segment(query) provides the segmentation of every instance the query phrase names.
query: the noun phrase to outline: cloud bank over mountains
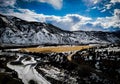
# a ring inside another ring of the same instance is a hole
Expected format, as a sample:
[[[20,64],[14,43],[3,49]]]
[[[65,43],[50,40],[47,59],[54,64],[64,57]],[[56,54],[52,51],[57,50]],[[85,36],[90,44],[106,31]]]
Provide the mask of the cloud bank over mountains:
[[[88,12],[97,9],[95,10],[99,10],[101,12],[105,12],[107,11],[111,13],[111,16],[99,17],[99,16],[95,18],[91,16],[82,15],[78,13],[70,13],[66,14],[63,16],[53,15],[49,15],[49,12],[48,15],[42,14],[44,13],[39,13],[34,10],[32,10],[28,8],[20,8],[16,0],[0,0],[0,11],[2,14],[15,16],[22,19],[29,21],[33,21],[42,22],[52,23],[52,24],[61,28],[65,30],[69,30],[74,31],[79,30],[94,31],[92,30],[99,31],[115,31],[116,29],[120,29],[120,9],[116,7],[117,8],[112,9],[112,7],[119,3],[120,3],[120,1],[118,0],[110,0],[105,2],[104,4],[102,0],[82,0],[83,2],[89,10]],[[65,0],[25,0],[23,1],[27,3],[31,3],[32,4],[34,2],[40,3],[47,4],[51,5],[54,9],[54,10],[58,10],[60,11],[62,9],[64,5],[63,6]]]

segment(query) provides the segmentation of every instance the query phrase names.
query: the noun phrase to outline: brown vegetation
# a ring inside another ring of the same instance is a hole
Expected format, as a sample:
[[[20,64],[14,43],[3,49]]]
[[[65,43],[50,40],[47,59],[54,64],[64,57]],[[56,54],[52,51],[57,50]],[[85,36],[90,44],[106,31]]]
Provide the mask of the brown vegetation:
[[[65,46],[51,47],[40,47],[36,48],[38,47],[32,48],[21,48],[20,51],[23,52],[33,52],[40,53],[38,52],[45,53],[49,53],[54,52],[58,53],[63,52],[76,51],[89,48],[92,46],[85,45],[83,46]]]

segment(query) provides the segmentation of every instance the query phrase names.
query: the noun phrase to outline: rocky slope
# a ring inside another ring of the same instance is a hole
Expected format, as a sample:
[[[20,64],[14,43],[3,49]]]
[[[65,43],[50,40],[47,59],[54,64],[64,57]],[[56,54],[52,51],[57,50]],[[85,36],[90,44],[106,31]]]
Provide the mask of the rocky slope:
[[[28,22],[15,17],[11,16],[0,15],[0,43],[7,43],[12,44],[10,43],[17,44],[43,44],[47,43],[56,44],[78,44],[95,43],[115,43],[120,42],[120,38],[113,33],[106,32],[88,31],[80,31],[74,32],[66,31],[56,27],[51,24],[44,23],[38,22]]]

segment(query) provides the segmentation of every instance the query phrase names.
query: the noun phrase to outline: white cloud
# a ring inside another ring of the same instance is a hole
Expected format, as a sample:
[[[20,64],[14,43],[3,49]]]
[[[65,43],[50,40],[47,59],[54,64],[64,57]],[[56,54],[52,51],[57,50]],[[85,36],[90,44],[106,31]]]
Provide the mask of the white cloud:
[[[85,1],[86,6],[91,7],[99,3],[100,2],[102,1],[100,0],[83,0],[84,3]]]
[[[91,8],[92,10],[98,8],[96,7],[95,6]]]
[[[100,0],[92,0],[94,4],[96,4],[100,2]]]
[[[14,7],[14,6],[16,2],[16,0],[0,0],[0,5],[1,7],[5,7],[9,6]]]
[[[16,16],[16,17],[29,21],[45,22],[49,22],[55,25],[56,26],[57,26],[66,30],[78,30],[78,27],[75,26],[79,23],[81,23],[81,25],[85,23],[86,23],[86,22],[91,20],[91,18],[83,16],[76,14],[68,14],[64,16],[60,16],[50,15],[38,14],[33,11],[32,11],[28,9],[18,9],[19,12],[14,12],[13,10],[9,11],[8,15]]]
[[[105,9],[104,9],[99,12],[105,12],[107,10]]]
[[[53,18],[55,19],[51,21],[52,23],[53,24],[57,26],[66,30],[73,30],[71,31],[75,30],[79,30],[80,26],[79,25],[79,29],[77,26],[76,28],[77,24],[81,23],[81,24],[91,20],[91,18],[82,16],[77,14],[68,14],[62,17],[59,16],[59,19],[57,19]]]
[[[116,20],[120,20],[120,9],[115,9],[114,12],[114,17],[118,19]]]
[[[112,0],[109,2],[114,4],[116,4],[114,3],[120,2],[120,0]]]
[[[61,9],[63,4],[63,0],[22,0],[26,2],[31,2],[36,1],[42,3],[46,3],[51,5],[56,9]],[[16,0],[0,0],[0,6],[2,7],[6,7],[11,6],[9,7],[14,7],[15,3],[16,5]]]
[[[100,12],[103,12],[104,10],[104,12],[109,9],[111,9],[111,7],[117,3],[120,3],[120,0],[110,0],[110,1],[107,5],[106,3],[102,11]]]
[[[39,2],[51,4],[55,9],[61,9],[62,8],[63,0],[38,0]]]
[[[29,21],[38,21],[45,22],[45,18],[43,14],[38,14],[33,11],[32,11],[28,9],[18,9],[19,12],[14,12],[14,10],[10,10],[7,14],[8,15],[15,16],[24,20]]]
[[[92,20],[87,20],[83,21],[85,20],[81,21],[80,21],[76,24],[72,26],[72,30],[89,30],[87,31],[91,30],[89,31],[93,30],[97,31],[95,30],[102,31],[100,30],[104,31],[102,30],[108,31],[111,27],[114,31],[114,28],[120,28],[120,9],[115,9],[114,12],[113,16],[109,17],[99,17],[95,20],[94,21]]]
[[[112,5],[113,4],[107,4],[105,5],[106,9],[110,9]]]
[[[89,9],[88,7],[89,11],[95,9],[99,10],[101,12],[105,12],[109,10],[110,11],[109,9],[114,8],[114,7],[116,3],[120,3],[120,0],[107,0],[109,1],[105,0],[107,1],[103,0],[83,0],[85,3],[87,7],[88,5]]]
[[[99,25],[103,27],[104,28],[108,28],[112,27],[113,28],[118,28],[116,27],[120,28],[120,9],[115,9],[114,11],[114,15],[110,17],[99,18],[95,19],[97,20],[91,23],[95,26]]]
[[[111,28],[120,28],[120,9],[115,9],[114,12],[113,16],[109,17],[106,17],[98,18],[95,20],[92,19],[92,18],[79,15],[80,14],[68,14],[64,16],[47,15],[42,14],[38,14],[33,11],[32,11],[28,9],[18,9],[19,12],[9,11],[8,15],[12,15],[28,21],[46,22],[52,23],[54,25],[66,30],[73,30],[71,31],[80,30],[100,30],[98,31],[106,29],[110,30],[108,29]]]

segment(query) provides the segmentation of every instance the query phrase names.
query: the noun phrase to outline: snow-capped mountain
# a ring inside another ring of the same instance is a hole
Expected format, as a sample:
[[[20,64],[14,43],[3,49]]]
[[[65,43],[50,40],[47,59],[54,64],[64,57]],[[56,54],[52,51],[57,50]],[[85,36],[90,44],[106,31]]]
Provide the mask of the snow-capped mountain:
[[[120,38],[113,33],[106,32],[92,31],[76,31],[72,32],[70,31],[66,31],[54,26],[55,25],[45,23],[37,22],[28,22],[15,17],[11,16],[0,15],[0,43],[5,43],[22,44],[43,44],[47,43],[56,44],[75,44],[96,43],[113,43],[120,42]]]

